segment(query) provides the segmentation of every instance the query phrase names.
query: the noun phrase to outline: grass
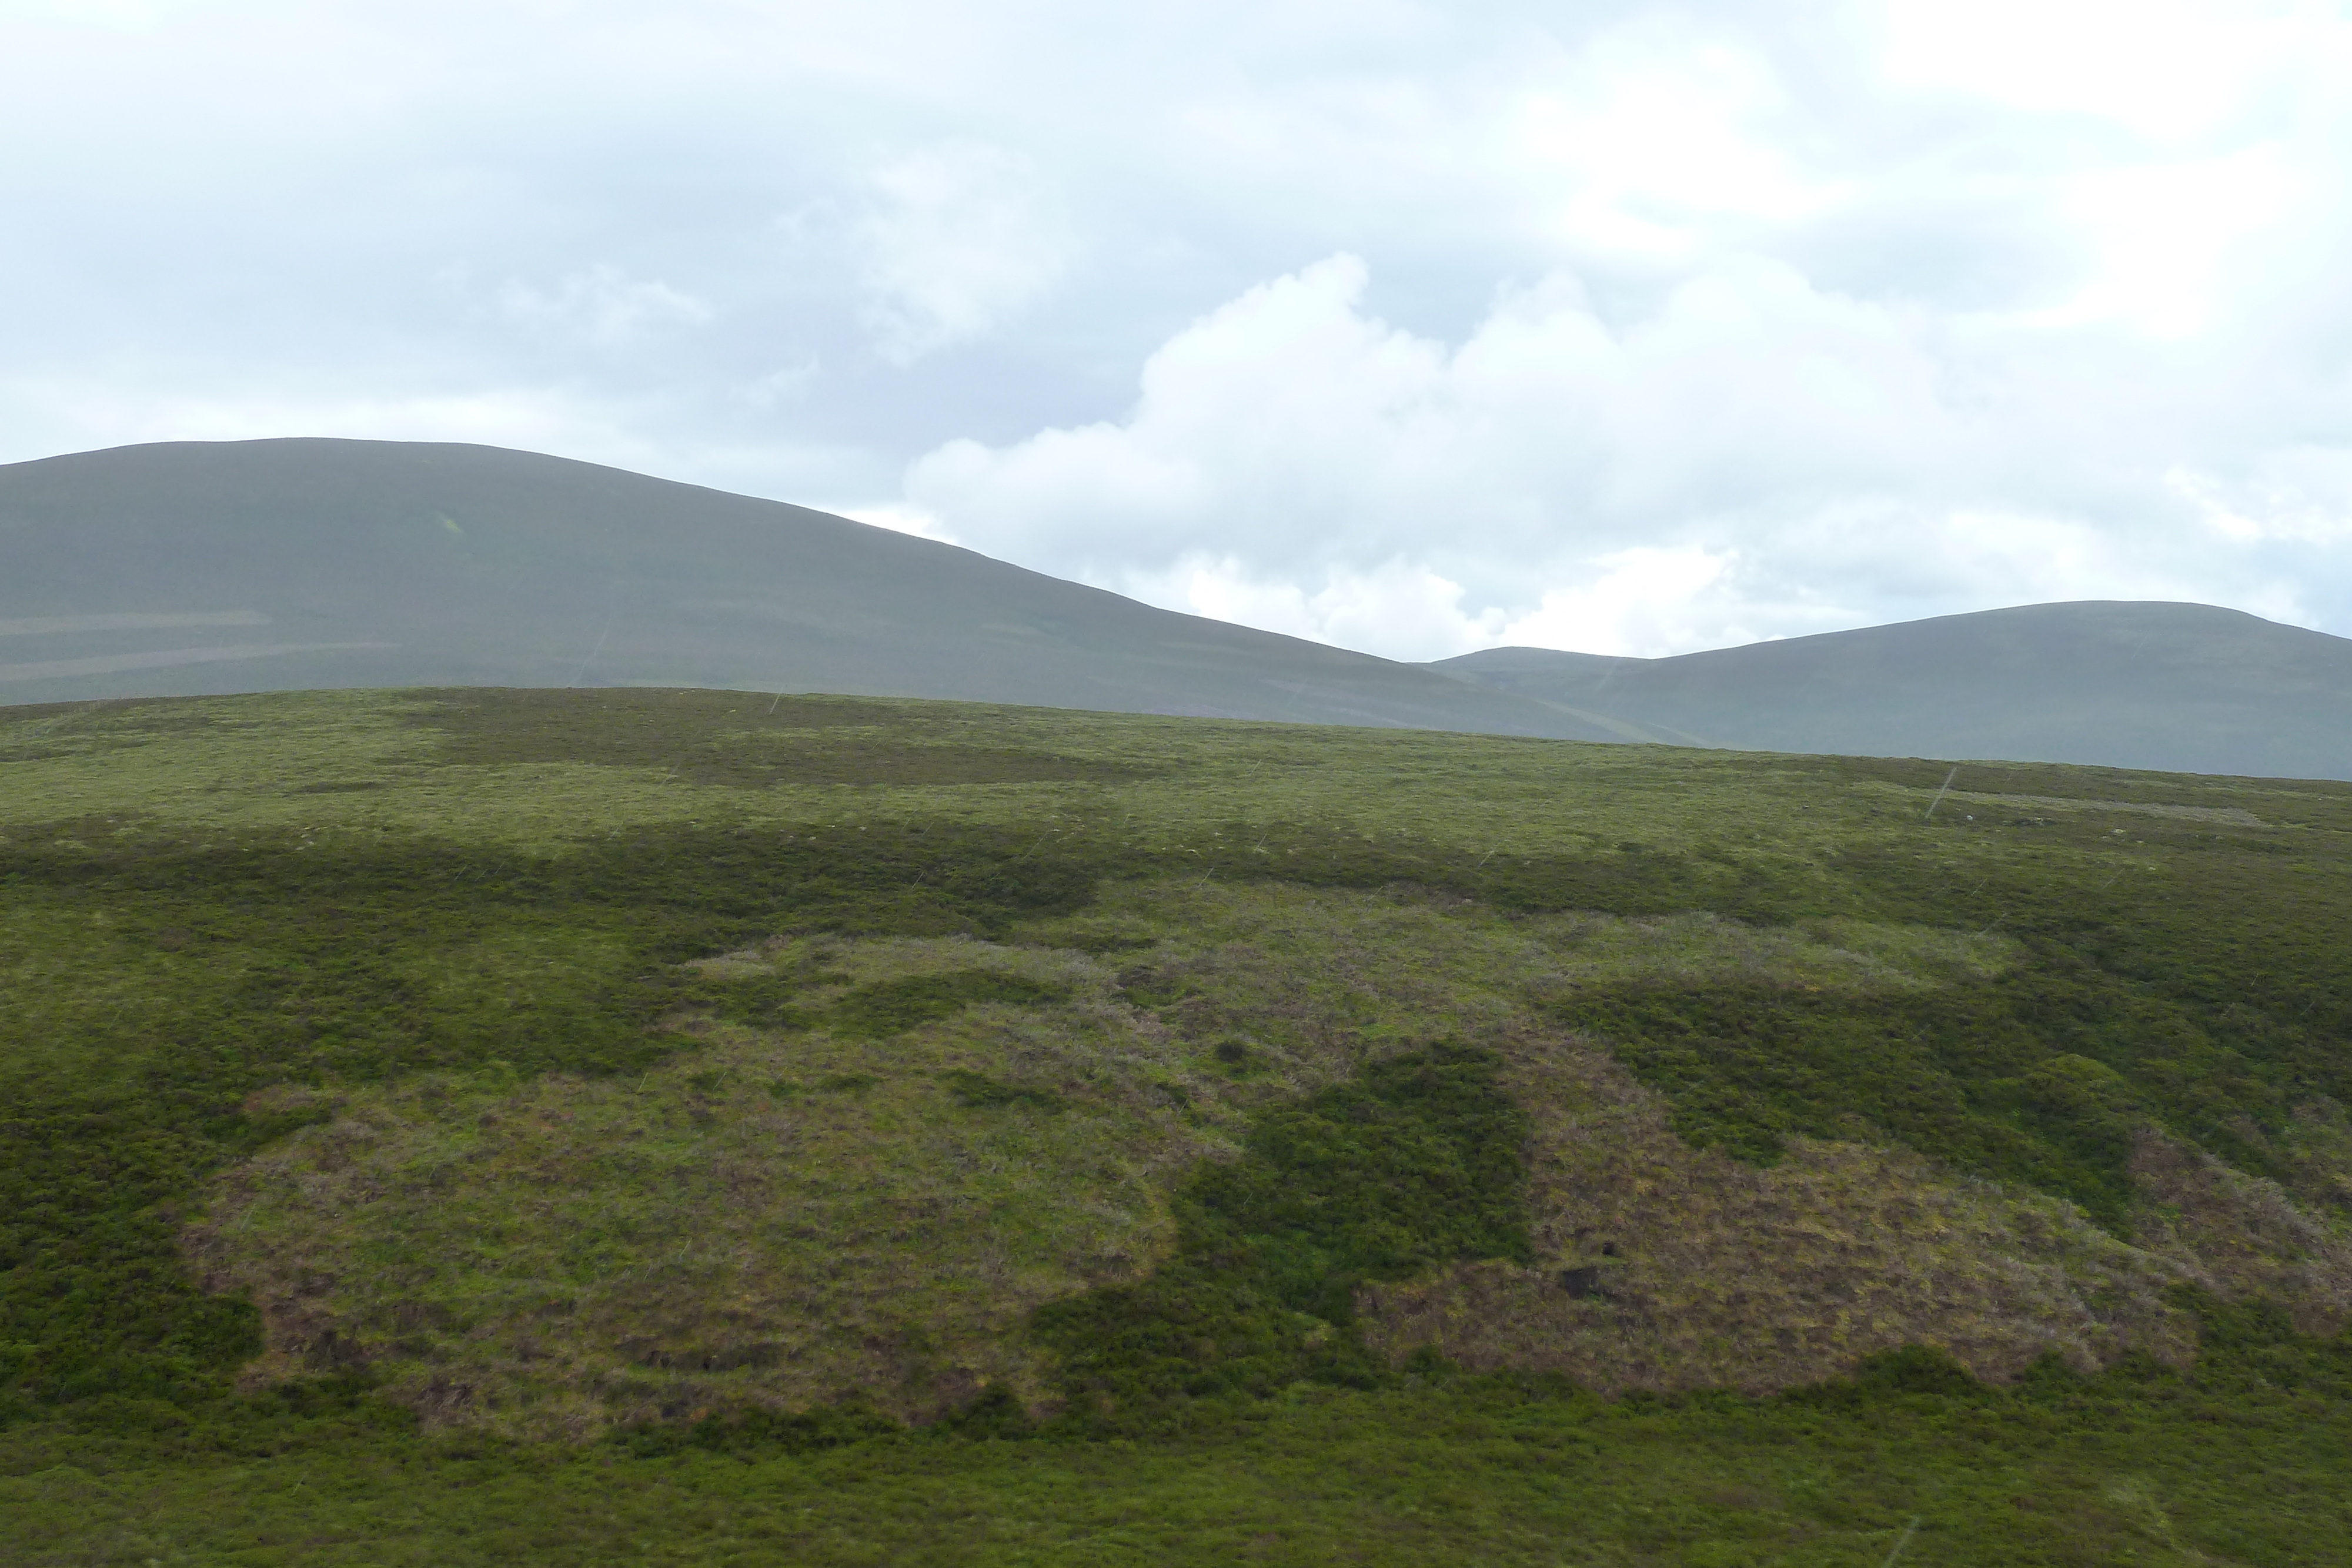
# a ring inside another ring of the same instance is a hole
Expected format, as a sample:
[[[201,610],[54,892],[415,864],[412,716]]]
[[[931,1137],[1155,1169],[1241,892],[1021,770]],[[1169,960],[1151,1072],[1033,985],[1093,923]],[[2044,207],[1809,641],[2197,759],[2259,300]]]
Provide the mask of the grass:
[[[635,692],[319,694],[0,711],[0,1454],[53,1562],[369,1557],[580,1556],[627,1536],[648,1561],[789,1549],[806,1560],[1118,1561],[1142,1554],[1412,1561],[1465,1549],[1497,1561],[1877,1562],[1914,1512],[1919,1561],[2336,1561],[2352,1183],[2350,787],[1970,765],[1929,819],[1948,763],[1778,758],[890,702]],[[2265,1513],[2231,1500],[2232,1465],[2293,1493]],[[1538,1429],[1577,1467],[1510,1458]],[[1453,1486],[1462,1500],[1412,1514],[1394,1499]],[[204,1479],[249,1466],[232,1500]]]
[[[1178,1193],[1176,1253],[1143,1281],[1054,1301],[1035,1314],[1039,1337],[1059,1355],[1065,1420],[1108,1433],[1183,1418],[1183,1402],[1237,1392],[1265,1396],[1306,1380],[1376,1387],[1388,1370],[1354,1333],[1355,1297],[1367,1281],[1405,1279],[1457,1258],[1528,1258],[1518,1164],[1526,1117],[1495,1082],[1498,1061],[1489,1052],[1442,1046],[1373,1061],[1357,1077],[1260,1116],[1237,1159],[1202,1167]]]
[[[647,1459],[620,1446],[521,1450],[319,1429],[274,1454],[215,1452],[172,1462],[91,1441],[16,1451],[0,1496],[15,1531],[12,1561],[50,1568],[117,1563],[750,1563],[1106,1564],[1182,1562],[1730,1565],[1775,1563],[1876,1568],[1916,1521],[1902,1561],[1927,1564],[2276,1564],[2342,1562],[2352,1526],[2342,1483],[2344,1370],[2273,1346],[2217,1347],[2210,1387],[2137,1366],[2084,1380],[2054,1373],[2007,1392],[1971,1386],[1929,1358],[1888,1358],[1854,1381],[1759,1401],[1724,1396],[1613,1403],[1526,1382],[1426,1375],[1376,1392],[1307,1389],[1229,1409],[1188,1433],[1146,1441],[1003,1440],[938,1431],[816,1449],[688,1448]]]

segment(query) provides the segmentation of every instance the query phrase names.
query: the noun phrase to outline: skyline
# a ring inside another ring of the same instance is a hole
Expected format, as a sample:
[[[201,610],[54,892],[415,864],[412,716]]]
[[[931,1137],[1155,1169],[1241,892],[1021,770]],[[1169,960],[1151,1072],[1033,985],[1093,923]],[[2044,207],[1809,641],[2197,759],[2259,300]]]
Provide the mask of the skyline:
[[[12,228],[0,461],[142,441],[326,434],[517,445],[843,512],[1190,612],[1412,660],[1507,643],[1648,655],[2060,598],[2194,599],[2345,635],[2352,628],[2352,319],[2336,279],[2352,269],[2352,21],[2342,5],[1853,5],[1787,16],[1768,6],[1488,6],[1468,20],[1414,5],[1141,7],[875,5],[855,15],[730,5],[20,5],[0,21],[0,100]]]

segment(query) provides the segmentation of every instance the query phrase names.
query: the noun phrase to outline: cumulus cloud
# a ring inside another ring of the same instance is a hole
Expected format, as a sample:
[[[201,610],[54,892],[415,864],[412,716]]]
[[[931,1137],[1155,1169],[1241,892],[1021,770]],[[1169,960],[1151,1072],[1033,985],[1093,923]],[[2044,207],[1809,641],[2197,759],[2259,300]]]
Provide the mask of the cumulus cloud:
[[[901,366],[943,347],[982,336],[1039,300],[1062,278],[1071,264],[1074,246],[1068,225],[1034,166],[998,147],[959,142],[927,149],[886,164],[873,174],[870,207],[855,226],[868,319],[884,358]]]
[[[2129,425],[2137,392],[2095,417],[2052,420],[2048,393],[2075,371],[2083,328],[2044,319],[1967,321],[1824,292],[1778,261],[1735,256],[1685,281],[1647,315],[1612,326],[1566,275],[1505,297],[1462,342],[1451,346],[1386,324],[1366,309],[1367,266],[1342,255],[1251,290],[1171,339],[1143,367],[1139,399],[1125,419],[1045,432],[1006,446],[952,441],[911,465],[906,494],[971,541],[1201,612],[1409,657],[1438,657],[1502,640],[1643,655],[1821,629],[1888,605],[1919,613],[2058,597],[2199,597],[2223,591],[2273,612],[2297,607],[2292,584],[2247,561],[2212,559],[2210,540],[2330,538],[2325,494],[2341,467],[2326,451],[2264,460],[2265,481],[2230,491],[2164,459],[2166,432]],[[2186,383],[2168,392],[2177,416],[2196,394]]]

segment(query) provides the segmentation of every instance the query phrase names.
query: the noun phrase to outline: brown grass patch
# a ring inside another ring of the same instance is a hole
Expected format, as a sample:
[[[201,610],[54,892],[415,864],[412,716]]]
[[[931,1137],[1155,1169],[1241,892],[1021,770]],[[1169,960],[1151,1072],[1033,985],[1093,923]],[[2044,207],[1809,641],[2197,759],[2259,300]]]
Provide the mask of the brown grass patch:
[[[1367,1288],[1360,1302],[1370,1340],[1398,1358],[1426,1343],[1468,1368],[1556,1371],[1604,1392],[1726,1386],[1759,1393],[1837,1376],[1873,1353],[1917,1343],[1942,1346],[1980,1377],[2006,1379],[2047,1352],[2090,1368],[2137,1347],[2177,1362],[2193,1355],[2194,1323],[2162,1298],[2167,1287],[2189,1278],[2183,1266],[2110,1239],[2069,1205],[1960,1180],[1913,1155],[1852,1144],[1795,1140],[1781,1164],[1762,1169],[1686,1145],[1667,1128],[1668,1107],[1599,1050],[1570,1039],[1522,1037],[1504,1080],[1535,1119],[1530,1152],[1530,1231],[1541,1260],[1533,1268],[1491,1262],[1455,1267],[1429,1281]]]

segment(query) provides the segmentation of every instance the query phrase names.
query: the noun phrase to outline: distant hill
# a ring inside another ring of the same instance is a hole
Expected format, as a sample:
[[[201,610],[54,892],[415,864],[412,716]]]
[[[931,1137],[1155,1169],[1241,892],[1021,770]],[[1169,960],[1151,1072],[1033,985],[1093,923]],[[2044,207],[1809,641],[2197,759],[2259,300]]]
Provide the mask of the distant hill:
[[[1151,607],[944,545],[812,510],[554,457],[467,444],[289,439],[138,445],[0,466],[0,704],[350,686],[688,686],[960,699],[1029,706],[1822,753],[2070,762],[2233,775],[2352,779],[2352,642],[2202,605],[2087,602],[1989,612],[1647,661],[1507,647],[1418,666]]]
[[[1607,727],[1621,738],[1759,750],[2064,762],[2228,775],[2352,779],[2352,642],[2232,611],[2189,603],[2089,601],[1998,610],[1656,659],[1614,658],[1528,648],[1492,649],[1427,665],[1490,690],[1546,703],[1563,719]]]
[[[949,698],[1088,709],[1601,738],[1610,731],[1511,693],[1471,686],[1423,668],[1148,606],[959,549],[812,510],[553,457],[469,444],[288,439],[137,445],[0,466],[0,703],[352,686],[652,685]]]

